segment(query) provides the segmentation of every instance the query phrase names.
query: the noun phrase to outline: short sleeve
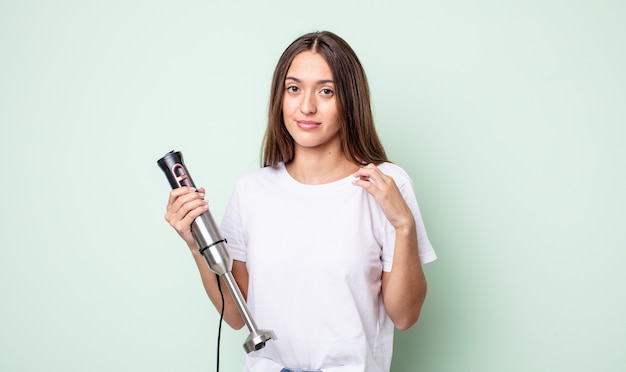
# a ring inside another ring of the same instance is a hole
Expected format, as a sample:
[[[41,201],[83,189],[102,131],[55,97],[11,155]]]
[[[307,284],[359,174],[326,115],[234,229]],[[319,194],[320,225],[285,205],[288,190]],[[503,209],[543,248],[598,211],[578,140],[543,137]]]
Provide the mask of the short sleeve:
[[[242,219],[241,202],[241,184],[239,181],[230,198],[224,213],[220,227],[220,231],[227,242],[228,251],[233,259],[236,260],[245,262],[247,254],[246,249],[246,237],[244,231],[244,227]]]
[[[384,164],[387,166],[380,170],[393,177],[405,201],[411,210],[415,219],[419,254],[421,263],[424,264],[434,261],[437,257],[433,247],[429,240],[425,226],[418,203],[416,198],[412,181],[406,172],[397,166]],[[383,271],[387,272],[391,271],[395,244],[395,230],[391,224],[385,219],[384,235],[382,255]]]

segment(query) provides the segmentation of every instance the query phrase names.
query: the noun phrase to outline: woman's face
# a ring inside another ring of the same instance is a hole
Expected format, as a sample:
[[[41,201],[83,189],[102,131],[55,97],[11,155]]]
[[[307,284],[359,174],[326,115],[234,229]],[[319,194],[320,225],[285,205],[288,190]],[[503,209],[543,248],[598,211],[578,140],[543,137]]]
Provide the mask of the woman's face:
[[[333,76],[328,64],[321,54],[310,51],[304,51],[296,56],[289,67],[284,84],[284,91],[282,103],[282,109],[285,126],[294,140],[296,152],[305,149],[319,149],[324,150],[337,149],[341,147],[339,138],[340,122]]]

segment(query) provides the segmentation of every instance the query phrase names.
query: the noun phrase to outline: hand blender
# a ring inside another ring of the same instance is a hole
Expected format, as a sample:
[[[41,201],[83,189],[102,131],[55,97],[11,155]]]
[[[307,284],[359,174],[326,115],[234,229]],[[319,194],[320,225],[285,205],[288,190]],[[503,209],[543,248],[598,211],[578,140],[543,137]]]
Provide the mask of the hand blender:
[[[250,333],[242,345],[247,353],[258,350],[264,347],[266,342],[271,339],[276,339],[274,332],[270,330],[259,330],[250,314],[243,296],[232,275],[232,260],[226,247],[226,240],[222,237],[209,209],[193,221],[191,226],[193,235],[199,248],[199,251],[205,259],[210,270],[223,278]],[[173,189],[186,186],[196,188],[183,162],[182,153],[171,151],[157,161],[158,164],[165,174],[170,184]]]

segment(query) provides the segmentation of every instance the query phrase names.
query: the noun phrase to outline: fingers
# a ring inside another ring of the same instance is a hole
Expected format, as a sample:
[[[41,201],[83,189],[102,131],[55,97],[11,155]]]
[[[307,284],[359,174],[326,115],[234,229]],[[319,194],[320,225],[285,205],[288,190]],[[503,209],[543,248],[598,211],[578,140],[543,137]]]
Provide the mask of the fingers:
[[[198,192],[186,187],[184,191],[173,190],[170,194],[170,198],[168,203],[166,215],[173,216],[177,216],[181,219],[195,209],[202,208],[208,204],[203,198],[205,194]],[[202,212],[200,211],[197,215]]]
[[[186,197],[186,199],[192,199],[196,194],[200,194],[204,196],[204,188],[197,189],[189,187],[179,187],[181,188],[176,188],[171,191],[169,195],[168,206],[168,210],[171,205],[176,203],[182,197]]]
[[[204,188],[199,188],[196,193],[196,189],[187,187],[181,187],[171,191],[169,196],[165,218],[168,223],[188,242],[192,242],[191,228],[191,224],[194,220],[208,209],[208,202],[204,200]]]
[[[369,164],[360,168],[354,175],[357,179],[352,183],[361,187],[374,197],[380,206],[387,218],[393,226],[397,228],[405,225],[413,219],[412,214],[406,203],[393,178],[383,173],[374,164]]]
[[[368,164],[361,167],[355,172],[354,177],[358,179],[352,182],[355,184],[362,187],[375,196],[374,194],[381,191],[385,192],[389,187],[395,185],[393,179],[380,171],[374,164]]]
[[[170,191],[167,206],[168,213],[171,210],[173,205],[178,201],[179,197],[185,195],[191,191],[191,189],[186,187],[182,187],[180,188],[176,188]]]

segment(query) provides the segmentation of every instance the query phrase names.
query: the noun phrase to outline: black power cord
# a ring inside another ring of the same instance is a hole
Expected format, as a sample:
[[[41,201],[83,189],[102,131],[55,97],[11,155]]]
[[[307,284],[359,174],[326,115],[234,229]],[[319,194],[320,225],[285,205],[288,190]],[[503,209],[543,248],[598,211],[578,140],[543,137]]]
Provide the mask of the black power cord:
[[[216,359],[217,361],[217,367],[216,371],[219,372],[220,362],[220,354],[221,332],[223,320],[224,312],[225,305],[224,296],[221,286],[219,274],[216,274],[217,281],[217,285],[220,293],[222,305],[221,307],[219,324],[218,328],[217,347],[217,355]]]

